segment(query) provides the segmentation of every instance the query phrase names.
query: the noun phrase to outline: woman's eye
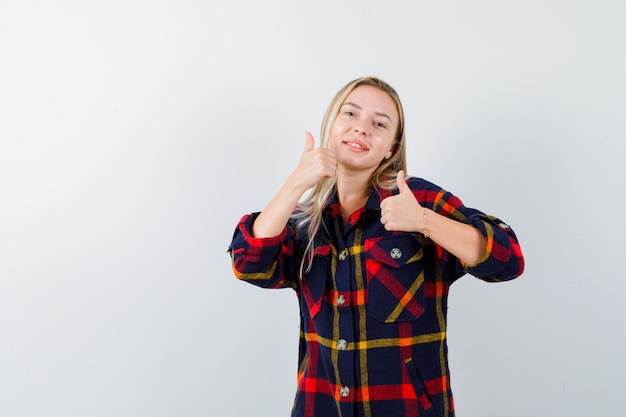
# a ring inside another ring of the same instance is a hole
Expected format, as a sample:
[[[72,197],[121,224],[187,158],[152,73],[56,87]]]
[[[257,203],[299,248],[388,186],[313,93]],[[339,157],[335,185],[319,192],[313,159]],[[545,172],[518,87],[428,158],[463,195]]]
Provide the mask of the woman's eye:
[[[346,111],[346,113],[344,113],[348,116],[354,116],[354,112],[350,111]]]
[[[384,123],[380,122],[375,122],[376,127],[383,128],[387,127],[386,126]]]

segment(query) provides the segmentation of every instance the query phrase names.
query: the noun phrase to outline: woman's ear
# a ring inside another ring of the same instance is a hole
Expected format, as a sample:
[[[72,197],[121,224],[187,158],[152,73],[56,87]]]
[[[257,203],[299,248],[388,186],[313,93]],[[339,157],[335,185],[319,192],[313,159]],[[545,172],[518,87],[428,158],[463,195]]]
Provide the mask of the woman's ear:
[[[390,159],[391,155],[392,156],[395,149],[396,144],[394,143],[389,149],[385,157],[385,159]]]

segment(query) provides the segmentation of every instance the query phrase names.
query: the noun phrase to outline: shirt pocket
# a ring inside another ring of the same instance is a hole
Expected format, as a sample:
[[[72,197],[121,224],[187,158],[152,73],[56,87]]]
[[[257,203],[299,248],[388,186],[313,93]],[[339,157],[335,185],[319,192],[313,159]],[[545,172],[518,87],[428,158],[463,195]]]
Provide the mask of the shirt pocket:
[[[314,251],[312,264],[310,270],[306,271],[308,264],[308,259],[306,259],[303,268],[300,284],[301,299],[300,300],[301,311],[305,317],[312,319],[317,315],[320,310],[329,279],[330,274],[332,247],[329,243],[324,245],[317,246]]]
[[[367,239],[365,243],[365,263],[367,282],[367,307],[369,315],[381,322],[388,323],[413,321],[419,318],[424,312],[424,274],[422,266],[423,248],[419,241],[415,236],[407,234],[402,236]]]

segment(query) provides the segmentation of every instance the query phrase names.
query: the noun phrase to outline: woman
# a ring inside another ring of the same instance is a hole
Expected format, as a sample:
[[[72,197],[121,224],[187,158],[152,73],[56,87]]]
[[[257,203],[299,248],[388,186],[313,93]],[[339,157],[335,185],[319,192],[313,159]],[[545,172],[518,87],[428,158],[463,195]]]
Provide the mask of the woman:
[[[347,417],[454,416],[454,408],[449,379],[446,338],[447,295],[450,284],[467,272],[490,282],[514,279],[523,272],[523,257],[514,233],[506,224],[477,210],[465,207],[458,198],[424,179],[406,177],[404,117],[400,100],[394,89],[380,79],[366,76],[348,83],[333,99],[322,121],[321,146],[315,149],[313,136],[307,132],[305,148],[298,165],[263,212],[245,215],[237,226],[230,248],[235,275],[240,279],[265,288],[294,287],[299,299],[301,322],[298,385],[292,416]]]

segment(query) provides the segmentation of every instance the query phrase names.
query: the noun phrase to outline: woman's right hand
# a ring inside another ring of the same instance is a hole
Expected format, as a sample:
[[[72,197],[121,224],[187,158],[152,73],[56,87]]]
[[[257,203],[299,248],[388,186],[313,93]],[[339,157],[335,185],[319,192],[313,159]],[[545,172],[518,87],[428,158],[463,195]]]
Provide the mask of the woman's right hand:
[[[252,228],[252,235],[259,238],[276,236],[283,230],[299,200],[306,191],[316,185],[321,179],[334,177],[337,169],[337,162],[333,153],[328,149],[314,147],[314,139],[310,132],[306,132],[306,140],[305,147],[297,167],[290,175],[278,192],[256,219]]]
[[[307,131],[306,138],[305,147],[298,164],[296,168],[290,176],[290,180],[303,192],[315,186],[321,180],[325,178],[331,178],[335,176],[337,168],[337,161],[333,153],[330,149],[320,148],[315,148],[314,138],[311,133]]]

